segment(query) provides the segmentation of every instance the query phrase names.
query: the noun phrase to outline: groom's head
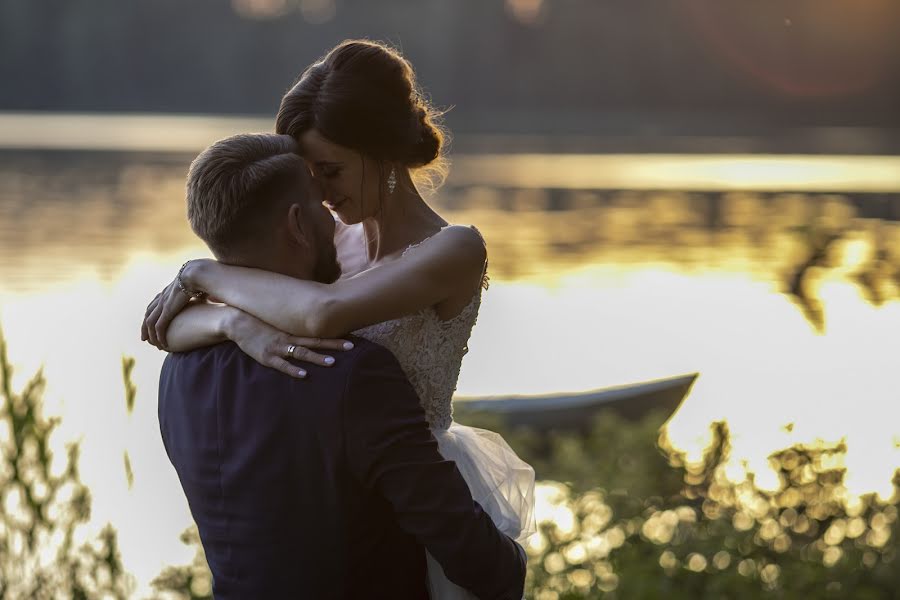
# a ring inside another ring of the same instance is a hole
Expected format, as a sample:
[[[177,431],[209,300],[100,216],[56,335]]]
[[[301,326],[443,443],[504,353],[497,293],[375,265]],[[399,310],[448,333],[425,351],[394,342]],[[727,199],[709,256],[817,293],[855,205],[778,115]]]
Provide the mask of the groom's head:
[[[202,152],[191,164],[186,188],[189,221],[193,230],[209,247],[218,260],[226,263],[266,269],[301,278],[330,283],[340,275],[333,238],[335,220],[322,204],[322,193],[299,155],[296,142],[290,136],[271,134],[241,134],[218,141]]]

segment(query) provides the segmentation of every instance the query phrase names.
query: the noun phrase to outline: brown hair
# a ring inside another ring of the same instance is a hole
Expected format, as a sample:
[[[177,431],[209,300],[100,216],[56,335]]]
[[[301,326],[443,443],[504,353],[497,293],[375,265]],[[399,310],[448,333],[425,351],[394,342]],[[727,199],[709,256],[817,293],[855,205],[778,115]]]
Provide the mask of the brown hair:
[[[332,142],[358,151],[376,160],[395,162],[411,169],[441,163],[445,134],[439,123],[441,114],[429,105],[418,87],[412,66],[399,52],[383,43],[366,40],[346,40],[306,70],[283,98],[276,120],[276,132],[299,139],[302,134],[313,128]]]
[[[306,171],[295,140],[289,136],[273,134],[240,134],[216,142],[195,158],[190,167],[186,187],[188,219],[194,232],[203,239],[214,253],[225,255],[242,248],[249,242],[264,239],[272,212],[283,198],[296,199],[287,194],[295,190],[300,194],[303,175]]]

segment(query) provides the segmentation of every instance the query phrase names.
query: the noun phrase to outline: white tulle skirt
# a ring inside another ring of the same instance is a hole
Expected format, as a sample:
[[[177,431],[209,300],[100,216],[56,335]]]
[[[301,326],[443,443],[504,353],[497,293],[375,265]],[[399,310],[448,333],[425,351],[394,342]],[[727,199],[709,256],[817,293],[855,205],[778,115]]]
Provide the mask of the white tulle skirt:
[[[438,443],[441,454],[447,459],[454,461],[468,485],[473,497],[490,517],[500,531],[521,544],[536,531],[534,511],[535,502],[534,497],[535,475],[532,467],[520,459],[500,435],[490,431],[454,423],[447,429],[433,428],[432,432]],[[427,559],[428,583],[431,600],[470,600],[476,597],[447,579],[440,565],[429,553]]]

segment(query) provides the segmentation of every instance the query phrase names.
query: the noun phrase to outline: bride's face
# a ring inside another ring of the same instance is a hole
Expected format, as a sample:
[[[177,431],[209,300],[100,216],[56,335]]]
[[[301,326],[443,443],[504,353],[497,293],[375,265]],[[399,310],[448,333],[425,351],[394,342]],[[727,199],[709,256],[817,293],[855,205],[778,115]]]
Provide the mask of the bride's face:
[[[324,204],[338,216],[342,222],[348,225],[358,223],[377,214],[381,207],[381,195],[382,177],[379,162],[364,156],[356,151],[329,141],[313,128],[299,137],[303,156],[313,176],[322,186]]]

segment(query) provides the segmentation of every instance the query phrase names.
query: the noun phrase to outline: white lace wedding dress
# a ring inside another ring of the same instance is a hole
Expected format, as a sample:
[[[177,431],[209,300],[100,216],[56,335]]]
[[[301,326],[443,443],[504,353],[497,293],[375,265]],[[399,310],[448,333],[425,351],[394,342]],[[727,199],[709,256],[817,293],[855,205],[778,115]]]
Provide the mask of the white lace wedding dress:
[[[455,391],[463,357],[468,351],[467,344],[479,312],[482,289],[487,289],[487,275],[484,282],[464,309],[452,319],[441,320],[433,308],[428,308],[411,315],[366,327],[354,333],[382,345],[394,354],[418,394],[441,453],[446,459],[455,461],[474,498],[491,517],[499,530],[521,543],[536,530],[534,514],[534,470],[518,457],[498,433],[454,423],[452,416],[452,397]],[[469,600],[476,597],[447,579],[438,563],[427,554],[429,590],[432,600]],[[414,250],[418,244],[405,249],[403,256]]]

